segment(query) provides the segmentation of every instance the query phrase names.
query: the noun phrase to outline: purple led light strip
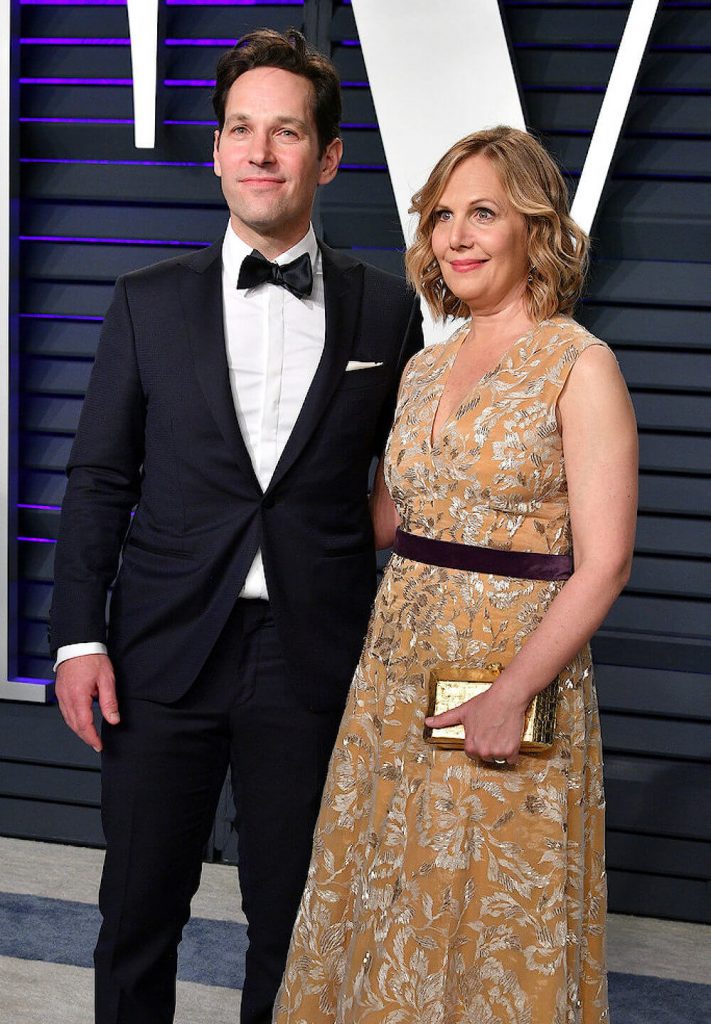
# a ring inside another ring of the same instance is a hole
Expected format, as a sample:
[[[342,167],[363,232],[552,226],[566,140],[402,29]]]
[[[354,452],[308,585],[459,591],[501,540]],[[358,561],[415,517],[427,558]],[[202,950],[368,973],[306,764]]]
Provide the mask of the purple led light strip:
[[[53,539],[36,537],[26,536],[19,536],[15,539],[19,542],[41,543],[50,544],[55,544],[57,540]]]
[[[272,6],[303,6],[303,0],[166,0],[167,5],[194,6],[261,6],[265,4]],[[64,6],[68,7],[85,6],[126,6],[126,0],[20,0],[20,5],[35,6]]]
[[[108,237],[41,235],[18,235],[19,241],[30,241],[72,243],[107,244],[153,246],[167,246],[192,248],[205,246],[211,243],[204,241],[196,241],[128,238]]]
[[[20,117],[18,122],[23,123],[67,124],[90,124],[94,125],[103,124],[110,124],[133,125],[134,119],[106,118],[85,118],[39,117]]]
[[[20,0],[20,5],[37,6],[126,6],[126,0]]]
[[[130,40],[126,38],[92,37],[20,37],[20,44],[25,45],[51,45],[55,46],[59,45],[126,46],[130,46]]]
[[[166,5],[185,6],[303,6],[303,0],[166,0]]]
[[[72,77],[21,77],[18,82],[22,85],[85,85],[132,86],[132,79],[128,78],[94,78]]]
[[[17,503],[16,507],[20,509],[56,511],[61,511],[61,506],[57,505],[46,505],[22,503]]]
[[[164,42],[166,46],[172,47],[181,46],[206,47],[214,47],[218,46],[231,47],[237,42],[236,38],[227,39],[223,38],[166,38]]]
[[[20,313],[18,318],[25,319],[61,321],[70,321],[103,323],[103,317],[98,316],[74,314],[33,313]]]
[[[207,87],[214,88],[215,84],[215,79],[166,79],[163,84],[167,87]]]
[[[118,166],[151,166],[174,167],[213,167],[213,161],[198,162],[182,161],[183,162],[159,161],[117,160],[58,158],[20,158],[20,164],[50,164]]]

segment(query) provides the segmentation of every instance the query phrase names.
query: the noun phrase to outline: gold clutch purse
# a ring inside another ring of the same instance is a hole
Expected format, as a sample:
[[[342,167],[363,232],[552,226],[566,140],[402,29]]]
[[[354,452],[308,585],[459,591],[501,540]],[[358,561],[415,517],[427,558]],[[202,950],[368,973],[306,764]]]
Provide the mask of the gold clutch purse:
[[[430,673],[429,690],[428,716],[437,715],[458,706],[488,689],[502,671],[502,664],[491,663],[482,668],[464,668],[442,663]],[[527,708],[520,750],[524,753],[540,752],[550,748],[554,740],[558,689],[558,678],[535,696]],[[434,729],[424,726],[424,741],[444,749],[463,749],[465,736],[463,726],[459,724],[454,726]]]

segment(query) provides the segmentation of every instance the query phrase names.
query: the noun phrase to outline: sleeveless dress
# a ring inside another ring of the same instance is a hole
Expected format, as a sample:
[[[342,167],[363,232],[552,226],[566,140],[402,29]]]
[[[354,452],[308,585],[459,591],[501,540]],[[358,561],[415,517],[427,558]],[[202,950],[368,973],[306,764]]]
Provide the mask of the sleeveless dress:
[[[604,798],[599,720],[588,645],[561,672],[555,743],[548,753],[522,756],[516,767],[500,768],[425,744],[423,737],[429,671],[441,661],[478,667],[493,661],[509,664],[564,583],[526,580],[430,566],[393,554],[382,579],[332,759],[315,836],[312,860],[274,1015],[275,1024],[600,1024],[608,1019],[605,954]],[[571,529],[556,403],[579,353],[599,342],[573,320],[557,315],[512,344],[498,365],[481,379],[432,442],[432,426],[438,402],[466,330],[417,354],[406,367],[386,456],[385,479],[406,531],[435,539],[521,551],[565,553],[571,549]]]

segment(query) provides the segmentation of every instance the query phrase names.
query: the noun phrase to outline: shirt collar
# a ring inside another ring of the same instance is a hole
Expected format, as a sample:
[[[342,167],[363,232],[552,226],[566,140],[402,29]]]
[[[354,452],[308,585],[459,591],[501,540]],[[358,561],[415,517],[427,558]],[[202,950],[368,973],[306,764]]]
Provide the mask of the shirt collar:
[[[237,282],[242,263],[246,256],[252,252],[253,248],[243,241],[233,230],[230,222],[228,222],[222,249],[223,267],[230,281]],[[321,272],[320,252],[314,230],[311,223],[306,235],[292,247],[280,255],[273,261],[279,265],[283,265],[297,258],[304,253],[309,253],[314,274]]]

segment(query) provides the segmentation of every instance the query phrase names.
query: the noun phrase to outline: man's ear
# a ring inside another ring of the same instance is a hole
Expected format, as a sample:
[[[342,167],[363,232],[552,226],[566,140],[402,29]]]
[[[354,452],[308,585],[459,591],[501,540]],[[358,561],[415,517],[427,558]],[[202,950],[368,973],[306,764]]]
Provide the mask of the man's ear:
[[[334,179],[343,155],[343,144],[341,138],[335,138],[328,143],[320,159],[320,167],[319,184],[323,185],[328,183]]]
[[[213,169],[216,176],[221,177],[221,169],[219,153],[219,146],[221,134],[219,129],[215,129],[214,133],[213,150]]]

